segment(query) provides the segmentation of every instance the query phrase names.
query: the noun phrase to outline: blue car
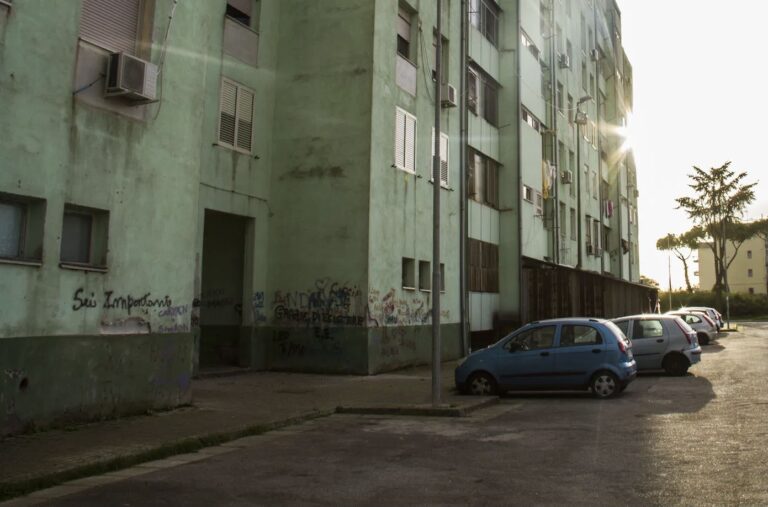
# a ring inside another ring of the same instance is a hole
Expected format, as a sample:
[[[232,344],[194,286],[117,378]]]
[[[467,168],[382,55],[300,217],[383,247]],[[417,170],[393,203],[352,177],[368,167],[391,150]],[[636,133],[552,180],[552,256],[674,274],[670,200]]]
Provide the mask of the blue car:
[[[619,393],[636,378],[637,370],[630,343],[619,328],[610,321],[590,318],[568,318],[533,322],[522,327],[493,345],[473,353],[462,360],[455,371],[455,382],[458,390],[467,394],[486,395],[501,393],[510,390],[533,390],[590,389],[596,398],[609,398]]]

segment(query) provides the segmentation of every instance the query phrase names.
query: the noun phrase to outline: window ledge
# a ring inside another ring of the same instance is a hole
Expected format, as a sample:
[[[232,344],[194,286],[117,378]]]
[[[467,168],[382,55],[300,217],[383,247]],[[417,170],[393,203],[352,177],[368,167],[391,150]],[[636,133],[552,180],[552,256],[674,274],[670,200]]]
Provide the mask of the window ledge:
[[[5,264],[26,266],[33,267],[42,267],[42,260],[27,259],[17,258],[0,258],[0,264]],[[4,1],[3,0],[0,0],[0,4],[6,5]]]
[[[106,273],[108,270],[106,266],[97,266],[86,264],[71,263],[63,262],[59,263],[60,268],[64,269],[91,272]]]
[[[432,289],[423,289],[419,288],[420,292],[429,293],[433,292],[430,290]]]
[[[414,291],[416,290],[416,287],[404,286],[402,288],[403,290]]]

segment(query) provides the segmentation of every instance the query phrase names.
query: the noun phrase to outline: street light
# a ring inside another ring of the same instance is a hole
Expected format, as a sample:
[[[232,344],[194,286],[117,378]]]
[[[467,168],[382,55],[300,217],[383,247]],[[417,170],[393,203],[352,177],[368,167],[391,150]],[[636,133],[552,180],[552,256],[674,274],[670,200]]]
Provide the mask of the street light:
[[[577,192],[578,240],[578,256],[577,269],[581,269],[583,260],[582,251],[584,245],[581,243],[583,235],[582,226],[582,214],[581,177],[581,140],[581,136],[577,129],[577,137],[576,141],[577,147],[577,166],[576,170],[577,182]],[[584,103],[592,100],[591,95],[585,95],[578,100],[576,106],[576,112],[574,121],[578,125],[586,125],[588,121],[588,115],[580,110],[580,106]]]

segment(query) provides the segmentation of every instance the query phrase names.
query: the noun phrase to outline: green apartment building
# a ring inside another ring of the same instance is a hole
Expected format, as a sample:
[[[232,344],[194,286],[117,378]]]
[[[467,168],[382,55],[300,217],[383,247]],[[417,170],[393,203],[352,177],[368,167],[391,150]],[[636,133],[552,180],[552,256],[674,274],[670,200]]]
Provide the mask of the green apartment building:
[[[523,321],[561,314],[617,315],[646,304],[647,290],[632,283],[638,279],[635,170],[630,153],[620,153],[620,139],[602,126],[620,126],[631,106],[631,69],[621,48],[619,14],[614,2],[443,0],[440,75],[435,71],[437,0],[69,0],[0,0],[0,421],[0,435],[65,422],[176,406],[192,401],[191,378],[201,372],[238,368],[371,374],[430,361],[432,290],[439,290],[443,358],[449,359]],[[440,82],[441,287],[432,287],[432,219],[435,81]]]

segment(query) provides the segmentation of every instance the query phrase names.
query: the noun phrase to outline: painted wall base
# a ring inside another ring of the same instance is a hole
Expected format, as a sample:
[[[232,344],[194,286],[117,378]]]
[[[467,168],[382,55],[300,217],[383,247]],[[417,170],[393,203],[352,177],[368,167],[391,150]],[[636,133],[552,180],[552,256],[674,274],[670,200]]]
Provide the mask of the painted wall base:
[[[252,347],[252,357],[255,364],[263,364],[265,369],[285,371],[366,375],[380,373],[410,366],[425,364],[431,362],[431,326],[400,326],[367,328],[361,327],[263,327],[255,328]],[[462,355],[459,323],[441,325],[442,351],[443,360],[457,359]]]
[[[27,430],[66,425],[72,423],[171,408],[191,402],[191,384],[194,342],[191,333],[129,335],[38,337],[8,338],[0,339],[0,435],[7,435]]]

